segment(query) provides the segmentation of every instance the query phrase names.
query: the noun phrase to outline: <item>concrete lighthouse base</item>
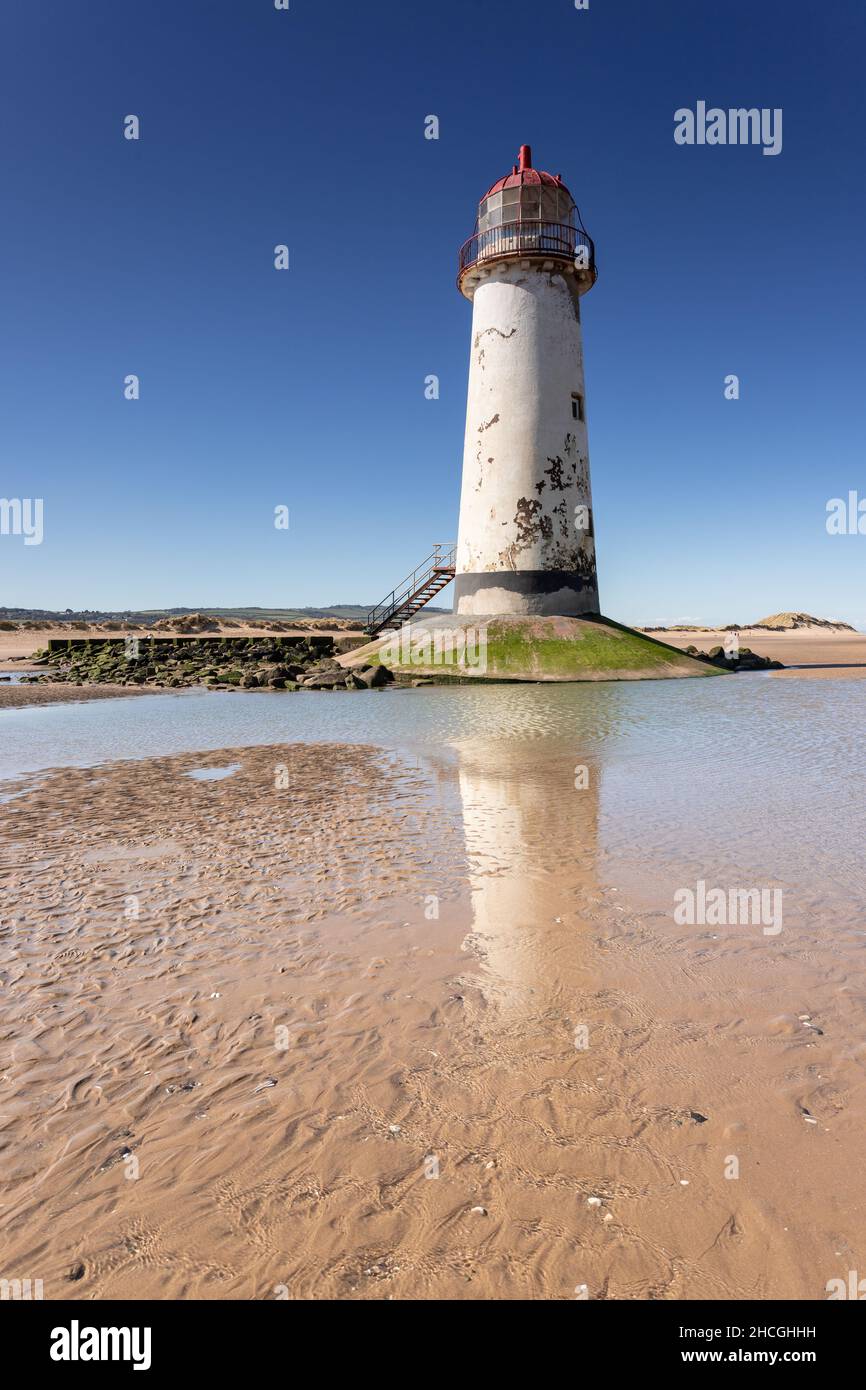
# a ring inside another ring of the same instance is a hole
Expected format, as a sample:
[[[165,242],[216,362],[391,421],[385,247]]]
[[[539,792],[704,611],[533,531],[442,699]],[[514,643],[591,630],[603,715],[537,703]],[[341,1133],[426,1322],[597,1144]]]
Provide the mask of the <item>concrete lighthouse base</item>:
[[[445,683],[455,681],[564,682],[701,677],[724,673],[687,656],[683,652],[602,617],[445,615],[405,625],[399,632],[384,634],[342,658],[342,664],[349,669],[380,661],[401,679],[424,678]]]
[[[593,564],[585,578],[575,571],[552,570],[526,571],[507,570],[457,574],[455,581],[454,612],[460,616],[496,613],[502,615],[576,616],[597,615],[599,609],[598,588]]]

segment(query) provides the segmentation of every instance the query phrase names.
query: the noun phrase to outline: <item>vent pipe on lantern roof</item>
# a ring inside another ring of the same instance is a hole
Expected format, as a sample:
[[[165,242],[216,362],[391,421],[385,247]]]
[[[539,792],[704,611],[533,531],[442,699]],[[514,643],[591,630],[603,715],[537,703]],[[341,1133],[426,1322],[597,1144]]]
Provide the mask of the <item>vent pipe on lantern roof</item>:
[[[532,153],[531,146],[525,144],[520,146],[519,155],[519,171],[521,172],[532,167]]]

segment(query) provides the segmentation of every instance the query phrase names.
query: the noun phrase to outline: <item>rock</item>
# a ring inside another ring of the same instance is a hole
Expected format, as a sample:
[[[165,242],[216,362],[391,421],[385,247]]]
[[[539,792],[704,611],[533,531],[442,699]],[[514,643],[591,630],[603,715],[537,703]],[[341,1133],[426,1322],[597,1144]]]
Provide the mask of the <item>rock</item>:
[[[344,668],[339,667],[335,670],[319,671],[308,674],[303,683],[304,687],[316,689],[331,689],[345,685],[346,673]]]
[[[355,673],[366,688],[375,688],[380,687],[394,680],[393,673],[382,664],[371,667],[365,668]]]

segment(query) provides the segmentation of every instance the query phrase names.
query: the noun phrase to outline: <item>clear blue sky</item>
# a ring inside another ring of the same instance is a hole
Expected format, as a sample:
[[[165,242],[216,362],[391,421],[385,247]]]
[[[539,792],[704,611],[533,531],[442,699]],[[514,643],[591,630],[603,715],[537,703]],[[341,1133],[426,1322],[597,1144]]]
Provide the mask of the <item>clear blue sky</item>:
[[[293,0],[287,14],[267,0],[5,0],[0,23],[0,109],[3,161],[0,495],[45,498],[44,544],[0,536],[0,604],[52,607],[372,603],[456,528],[471,310],[454,285],[457,248],[472,231],[477,199],[529,141],[538,166],[564,174],[597,245],[601,278],[583,304],[588,419],[603,611],[623,621],[741,620],[789,607],[866,624],[866,536],[827,536],[826,500],[865,487],[864,173],[866,10],[861,0],[744,0],[593,0],[583,13],[569,0],[436,0]],[[696,104],[784,108],[784,147],[776,158],[751,147],[680,147],[673,142],[674,110]],[[288,533],[273,528],[273,508],[284,503],[292,515]],[[274,244],[290,246],[291,270],[273,269]],[[141,400],[123,400],[126,374],[141,376]],[[123,116],[140,116],[141,140],[123,139]],[[741,400],[723,399],[725,374],[741,377]],[[426,374],[441,377],[441,399],[424,400]],[[440,140],[424,140],[426,115],[440,117]]]

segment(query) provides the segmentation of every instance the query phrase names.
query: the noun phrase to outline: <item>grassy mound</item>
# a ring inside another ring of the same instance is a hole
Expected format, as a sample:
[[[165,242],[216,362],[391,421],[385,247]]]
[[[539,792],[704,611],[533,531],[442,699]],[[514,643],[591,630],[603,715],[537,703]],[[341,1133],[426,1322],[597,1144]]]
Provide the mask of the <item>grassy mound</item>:
[[[378,659],[401,678],[424,678],[445,681],[479,679],[506,681],[586,681],[670,678],[724,674],[678,650],[605,618],[527,617],[474,618],[437,616],[376,639],[345,657],[342,663],[348,667]]]

